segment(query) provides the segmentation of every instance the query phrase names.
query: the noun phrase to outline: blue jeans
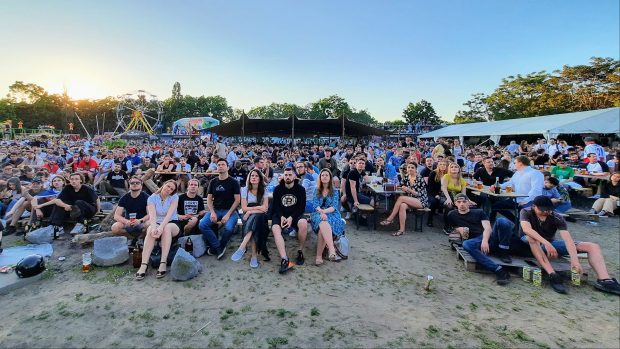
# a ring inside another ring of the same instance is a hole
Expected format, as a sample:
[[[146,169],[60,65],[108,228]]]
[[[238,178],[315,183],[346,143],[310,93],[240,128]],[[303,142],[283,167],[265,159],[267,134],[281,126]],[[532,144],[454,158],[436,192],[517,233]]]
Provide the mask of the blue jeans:
[[[566,244],[564,240],[555,240],[555,239],[550,241],[550,242],[557,252],[559,257],[564,256],[568,256],[569,254]],[[521,239],[525,244],[529,244],[527,238],[524,234],[521,238]],[[580,241],[574,240],[574,243],[576,247],[582,242]],[[545,254],[547,253],[546,249],[544,245],[540,245],[542,249]]]
[[[518,239],[513,233],[514,223],[505,218],[501,217],[498,218],[493,226],[491,235],[489,239],[489,248],[491,253],[496,253],[502,250],[509,251],[512,239]],[[463,241],[463,248],[479,263],[485,268],[491,271],[496,271],[500,267],[481,251],[482,235]]]
[[[203,236],[203,240],[216,252],[220,252],[224,248],[225,248],[230,239],[230,238],[234,231],[239,217],[237,211],[234,210],[229,219],[225,224],[222,230],[222,234],[221,239],[218,240],[212,228],[216,223],[211,222],[210,216],[210,212],[206,213],[199,223],[199,229]],[[218,222],[229,211],[226,209],[216,209],[215,212]]]
[[[556,205],[554,209],[556,212],[560,213],[564,213],[570,209],[572,208],[572,206],[570,202],[564,202],[566,203],[561,203]]]

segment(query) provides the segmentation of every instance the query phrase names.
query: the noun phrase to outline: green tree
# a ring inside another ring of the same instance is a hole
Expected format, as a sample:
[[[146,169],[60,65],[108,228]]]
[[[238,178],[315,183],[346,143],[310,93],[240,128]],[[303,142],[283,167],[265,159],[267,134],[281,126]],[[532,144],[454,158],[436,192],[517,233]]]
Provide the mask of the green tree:
[[[4,99],[0,99],[0,121],[11,120],[15,123],[16,122],[18,121],[14,105],[10,101],[8,98],[2,98]]]
[[[283,103],[273,103],[267,106],[260,106],[252,108],[247,114],[250,118],[271,119],[284,119],[290,117],[295,116],[299,118],[306,118],[308,111],[302,107],[295,104]]]
[[[562,70],[554,71],[558,76],[558,83],[561,84],[565,92],[570,95],[570,109],[573,111],[600,109],[615,106],[620,106],[620,61],[610,58],[592,57],[589,65],[583,65],[571,66],[565,65]]]
[[[442,121],[435,111],[433,107],[427,100],[422,100],[416,103],[409,103],[403,111],[402,117],[409,124],[415,124],[419,122],[426,124],[440,124]]]
[[[308,111],[308,119],[319,119],[336,118],[342,116],[350,117],[353,111],[345,99],[337,95],[331,95],[331,96],[324,98],[309,104],[306,108]]]
[[[488,105],[486,101],[487,96],[482,93],[473,94],[471,99],[463,104],[463,105],[468,107],[468,110],[463,110],[458,111],[453,121],[458,124],[462,123],[466,123],[488,121],[493,121],[493,115],[490,111]]]

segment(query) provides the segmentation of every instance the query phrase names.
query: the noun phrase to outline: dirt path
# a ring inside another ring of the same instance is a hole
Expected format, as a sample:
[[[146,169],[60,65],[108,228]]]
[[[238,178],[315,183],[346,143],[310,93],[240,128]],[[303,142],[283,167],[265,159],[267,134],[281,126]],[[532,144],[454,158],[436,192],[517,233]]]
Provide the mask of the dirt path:
[[[129,266],[96,269],[88,274],[81,273],[79,250],[68,249],[68,240],[58,243],[45,280],[25,289],[0,297],[3,319],[0,323],[0,347],[222,347],[455,347],[529,347],[620,347],[620,297],[597,292],[590,286],[570,287],[570,295],[556,295],[546,283],[541,289],[524,282],[516,275],[507,287],[496,286],[493,275],[466,272],[437,228],[432,230],[425,227],[424,233],[409,232],[401,238],[394,238],[385,231],[351,230],[352,259],[341,263],[327,263],[321,267],[313,266],[315,244],[306,252],[308,263],[283,276],[277,273],[277,261],[262,264],[258,270],[250,270],[247,259],[239,263],[230,262],[231,248],[222,262],[206,256],[200,259],[206,270],[196,279],[184,283],[155,279],[152,269],[144,282],[133,281],[134,269]],[[619,223],[618,219],[605,219],[597,228],[584,223],[568,223],[576,239],[588,239],[602,245],[611,275],[620,276],[620,250]],[[433,292],[427,293],[422,289],[427,273],[435,277]],[[17,238],[8,236],[4,246],[10,246]],[[68,255],[63,263],[56,260],[59,255]],[[288,241],[289,252],[296,246]],[[235,236],[233,244],[237,246],[240,240]]]

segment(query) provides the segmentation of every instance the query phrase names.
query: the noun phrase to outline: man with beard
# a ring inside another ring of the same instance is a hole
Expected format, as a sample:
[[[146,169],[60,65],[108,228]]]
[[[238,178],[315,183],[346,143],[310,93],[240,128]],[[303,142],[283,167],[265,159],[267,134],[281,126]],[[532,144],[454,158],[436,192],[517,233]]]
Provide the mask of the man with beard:
[[[289,261],[281,231],[285,229],[290,232],[294,229],[298,230],[299,247],[296,262],[297,265],[303,265],[305,259],[303,253],[303,249],[306,241],[308,224],[306,219],[303,216],[306,203],[306,192],[295,177],[293,169],[289,167],[285,169],[282,179],[275,189],[273,194],[272,221],[272,230],[277,249],[281,257],[281,263],[279,273],[283,274],[292,268],[294,264]]]

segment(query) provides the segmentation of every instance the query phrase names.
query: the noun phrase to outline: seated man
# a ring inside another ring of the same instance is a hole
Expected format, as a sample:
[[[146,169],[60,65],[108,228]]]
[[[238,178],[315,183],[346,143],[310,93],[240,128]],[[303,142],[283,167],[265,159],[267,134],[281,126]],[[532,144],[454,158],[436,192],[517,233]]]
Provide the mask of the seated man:
[[[179,196],[179,199],[177,209],[179,220],[178,224],[181,229],[181,234],[190,236],[197,226],[198,221],[204,216],[206,212],[203,199],[198,193],[200,181],[194,178],[188,181],[187,188],[187,192]]]
[[[119,201],[118,206],[115,211],[114,216],[115,223],[111,227],[112,233],[116,235],[128,235],[135,240],[145,234],[150,222],[147,210],[147,201],[149,196],[142,191],[142,181],[138,176],[133,176],[129,181],[130,191],[122,196]]]
[[[572,207],[568,193],[564,188],[559,187],[559,180],[554,177],[548,177],[545,179],[544,186],[542,192],[543,196],[550,198],[554,206],[554,210],[559,213],[564,213]]]
[[[573,168],[567,166],[566,160],[559,158],[557,161],[557,165],[551,169],[551,175],[559,180],[559,185],[565,188],[577,189],[581,189],[582,187],[580,184],[574,181],[574,175],[575,173]]]
[[[588,255],[588,261],[598,276],[594,287],[599,290],[620,295],[620,285],[615,278],[610,278],[599,245],[591,242],[574,241],[567,228],[565,220],[559,215],[553,212],[553,204],[550,199],[544,196],[537,196],[533,202],[533,207],[521,210],[520,219],[521,230],[525,234],[521,239],[528,243],[531,251],[539,264],[549,276],[552,288],[559,293],[568,293],[563,283],[561,276],[556,273],[550,263],[549,259],[569,255],[571,267],[582,273],[582,267],[576,253],[585,251]],[[555,235],[559,229],[561,240],[556,240]]]
[[[298,234],[299,246],[296,261],[297,265],[302,265],[305,260],[303,253],[303,249],[306,241],[308,225],[307,220],[303,218],[306,202],[306,192],[295,177],[293,170],[291,167],[285,169],[283,178],[274,190],[273,194],[272,213],[272,230],[277,249],[281,257],[281,263],[279,273],[283,274],[293,267],[287,256],[285,245],[282,236],[283,229],[291,233],[293,229],[298,229]]]
[[[85,181],[84,183],[92,183],[94,180],[94,176],[98,169],[98,165],[96,161],[92,159],[89,153],[85,153],[79,161],[74,161],[73,165],[73,169],[74,173],[82,173],[84,177]]]
[[[209,214],[207,214],[200,220],[199,227],[205,241],[210,247],[207,251],[207,255],[216,255],[219,261],[224,255],[226,250],[226,246],[236,226],[238,218],[237,208],[240,203],[240,187],[238,182],[229,176],[228,171],[229,169],[227,160],[224,158],[217,159],[217,167],[218,177],[212,179],[207,190],[207,203]],[[219,227],[223,226],[223,231],[219,240],[213,230],[213,226]]]
[[[6,213],[8,220],[4,229],[4,235],[14,234],[17,228],[17,224],[20,219],[25,211],[30,211],[32,207],[31,208],[31,203],[34,197],[44,190],[43,189],[41,178],[35,177],[32,181],[30,188],[27,190],[22,191],[22,196],[12,208],[9,212]]]
[[[128,176],[126,172],[121,169],[122,164],[118,162],[114,164],[114,169],[106,175],[106,179],[100,182],[100,191],[102,195],[117,195],[120,197],[124,196],[128,190]]]
[[[509,273],[486,256],[490,252],[498,254],[501,261],[508,264],[512,262],[509,252],[511,241],[513,238],[513,230],[514,224],[505,218],[499,218],[494,224],[492,229],[489,219],[482,209],[470,209],[470,203],[468,197],[464,194],[460,193],[455,196],[455,205],[458,210],[452,210],[447,216],[448,224],[453,227],[455,231],[463,236],[464,228],[469,228],[469,238],[463,242],[463,248],[479,263],[488,270],[496,273],[496,280],[499,285],[504,285],[508,283],[510,279]]]
[[[84,220],[92,217],[96,214],[98,197],[94,190],[90,187],[84,184],[84,176],[80,173],[72,173],[69,180],[70,185],[64,187],[61,193],[53,201],[55,205],[50,218],[50,222],[54,227],[54,236],[56,237],[61,230],[64,223],[69,217],[79,222],[75,225],[81,225]]]

